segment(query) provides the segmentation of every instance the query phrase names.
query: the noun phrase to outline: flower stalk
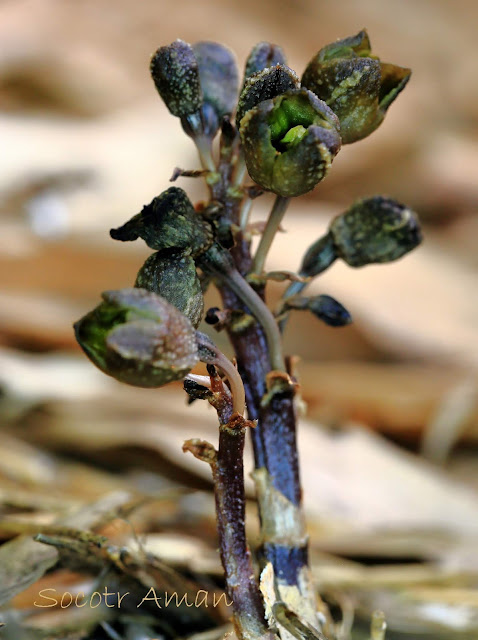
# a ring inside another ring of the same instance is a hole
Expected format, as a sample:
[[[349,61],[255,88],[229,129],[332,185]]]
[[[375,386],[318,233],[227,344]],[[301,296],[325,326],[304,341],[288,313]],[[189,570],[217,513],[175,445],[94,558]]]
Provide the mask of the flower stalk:
[[[265,261],[272,244],[277,231],[279,230],[280,225],[289,205],[290,199],[277,195],[275,200],[260,241],[253,261],[252,270],[253,273],[260,274],[263,272]]]

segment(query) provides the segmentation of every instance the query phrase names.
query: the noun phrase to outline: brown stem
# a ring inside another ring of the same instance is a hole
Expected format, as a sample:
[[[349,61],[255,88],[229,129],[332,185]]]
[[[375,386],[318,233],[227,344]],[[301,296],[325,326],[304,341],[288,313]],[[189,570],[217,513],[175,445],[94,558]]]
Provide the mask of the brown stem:
[[[237,416],[231,419],[228,424],[220,426],[219,445],[216,465],[213,471],[219,537],[221,542],[221,558],[225,573],[228,594],[233,601],[233,608],[236,623],[243,637],[256,640],[267,631],[262,600],[254,574],[251,555],[245,536],[245,509],[243,455],[246,429],[244,420]]]
[[[245,505],[243,455],[247,421],[236,413],[231,416],[229,411],[228,423],[220,425],[219,440],[219,448],[217,453],[211,445],[202,441],[192,440],[184,443],[183,450],[192,452],[195,456],[209,464],[213,475],[218,533],[221,559],[225,574],[226,590],[232,602],[234,624],[237,636],[243,640],[258,640],[262,638],[272,640],[273,636],[268,629],[261,595],[255,578],[251,554],[246,540],[245,525]],[[220,417],[225,418],[224,407]]]

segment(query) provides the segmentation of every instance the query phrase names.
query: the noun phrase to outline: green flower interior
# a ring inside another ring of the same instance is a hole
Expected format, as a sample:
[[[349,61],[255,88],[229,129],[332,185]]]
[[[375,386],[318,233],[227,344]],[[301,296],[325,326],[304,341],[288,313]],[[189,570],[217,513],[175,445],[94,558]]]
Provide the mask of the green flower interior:
[[[307,128],[312,124],[317,123],[318,115],[316,111],[307,99],[303,96],[298,95],[296,96],[288,96],[282,99],[272,110],[269,117],[268,122],[270,128],[272,145],[279,153],[284,152],[300,143],[307,132]]]

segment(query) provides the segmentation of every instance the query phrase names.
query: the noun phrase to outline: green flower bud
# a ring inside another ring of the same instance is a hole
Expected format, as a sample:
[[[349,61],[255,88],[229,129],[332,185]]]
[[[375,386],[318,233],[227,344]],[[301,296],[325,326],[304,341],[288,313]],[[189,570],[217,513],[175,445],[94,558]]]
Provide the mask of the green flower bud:
[[[219,43],[211,42],[200,42],[192,46],[194,54],[198,62],[200,82],[203,94],[203,101],[213,107],[219,124],[225,115],[230,115],[234,109],[237,101],[239,77],[235,57],[229,49]]]
[[[166,300],[175,307],[190,320],[191,324],[196,328],[201,321],[204,308],[204,300],[200,281],[197,274],[194,260],[191,256],[174,253],[165,254],[157,252],[148,258],[138,273],[135,286],[156,293]]]
[[[286,61],[285,54],[280,46],[266,42],[261,42],[254,46],[246,62],[244,76],[246,80],[254,74],[264,69],[278,65],[285,65]]]
[[[288,92],[272,99],[263,101],[246,113],[241,122],[240,132],[246,165],[250,176],[261,187],[284,197],[298,196],[311,190],[324,178],[341,146],[338,121],[334,113],[310,91],[301,89]]]
[[[151,74],[156,87],[168,109],[174,116],[181,117],[194,113],[199,109],[202,103],[202,97],[198,64],[191,45],[179,39],[169,45],[160,47],[152,57],[150,67]]]
[[[422,238],[419,222],[414,212],[394,200],[378,196],[356,202],[349,210],[335,218],[330,225],[330,232],[334,243],[336,254],[351,266],[358,267],[371,263],[383,263],[397,260],[420,244]]]
[[[277,65],[263,70],[246,79],[245,83],[239,99],[236,116],[236,124],[239,129],[242,119],[248,111],[263,101],[270,99],[285,93],[290,90],[297,89],[300,87],[299,79],[294,71],[283,65]]]
[[[367,32],[363,30],[354,36],[346,38],[325,46],[309,63],[302,77],[302,84],[327,103],[337,115],[340,121],[341,138],[344,144],[355,142],[371,134],[382,122],[388,108],[409,81],[411,70],[383,62],[371,54],[371,48]]]
[[[103,302],[74,325],[76,338],[83,350],[93,363],[105,373],[124,383],[141,387],[159,387],[172,381],[184,378],[198,361],[198,349],[194,330],[189,320],[174,307],[161,297],[143,289],[131,288],[117,291],[109,291],[102,294]]]
[[[113,239],[124,241],[132,241],[141,237],[151,249],[159,251],[166,249],[175,249],[194,256],[198,255],[204,251],[213,243],[213,233],[210,224],[197,213],[187,195],[181,188],[171,187],[157,197],[149,204],[143,207],[142,211],[119,228],[110,230],[110,234]]]

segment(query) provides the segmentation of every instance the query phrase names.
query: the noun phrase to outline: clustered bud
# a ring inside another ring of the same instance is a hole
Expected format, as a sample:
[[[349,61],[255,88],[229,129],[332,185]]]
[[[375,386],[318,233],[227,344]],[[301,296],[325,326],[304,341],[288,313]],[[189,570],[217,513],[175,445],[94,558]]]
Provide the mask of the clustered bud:
[[[365,138],[381,124],[389,107],[408,82],[411,73],[409,69],[382,62],[372,54],[367,32],[363,30],[356,35],[338,40],[322,48],[307,65],[300,82],[296,73],[285,65],[286,59],[281,47],[267,42],[260,42],[254,47],[246,61],[243,86],[236,109],[236,124],[240,132],[246,165],[251,178],[262,188],[284,197],[298,196],[311,190],[325,177],[342,143],[347,144]],[[192,46],[178,39],[170,45],[161,47],[152,58],[151,70],[156,87],[171,112],[180,117],[185,131],[192,136],[205,135],[212,138],[219,128],[224,117],[232,114],[237,99],[238,73],[234,57],[228,49],[216,42],[200,42]],[[301,99],[290,100],[293,95],[308,96],[308,105]],[[282,124],[278,132],[275,126],[279,120]]]
[[[324,46],[308,64],[301,80],[286,64],[285,54],[279,46],[264,41],[256,45],[247,58],[240,97],[236,60],[230,50],[216,42],[187,43],[180,40],[159,48],[151,59],[151,74],[158,91],[170,112],[180,118],[184,130],[195,139],[199,152],[210,149],[213,136],[222,129],[221,159],[234,167],[242,153],[250,176],[262,190],[268,190],[285,199],[311,191],[326,175],[342,144],[361,139],[380,126],[387,109],[409,80],[410,70],[380,61],[372,53],[366,31]],[[274,345],[277,329],[273,317],[258,311],[258,296],[244,284],[229,250],[234,245],[233,220],[222,212],[227,210],[220,197],[213,196],[210,205],[196,210],[184,190],[172,186],[159,195],[123,225],[110,231],[112,238],[127,242],[142,238],[154,252],[138,272],[134,288],[103,293],[103,302],[74,325],[78,342],[93,362],[108,375],[137,386],[155,387],[184,377],[200,358],[221,365],[232,381],[238,373],[218,354],[213,344],[195,334],[204,312],[203,288],[196,268],[202,270],[203,283],[209,278],[225,281],[257,317],[263,318],[268,340]],[[394,200],[378,196],[360,201],[332,221],[327,233],[311,246],[303,258],[300,275],[309,278],[318,275],[339,258],[354,267],[395,260],[417,246],[422,239],[416,214]],[[298,280],[289,285],[281,314],[293,309],[309,310],[330,326],[343,326],[352,321],[349,312],[331,296],[298,297],[307,282]],[[210,188],[216,180],[225,180],[227,172],[210,157],[210,163],[206,163]],[[238,384],[234,383],[239,408],[244,403]],[[184,171],[181,175],[196,175],[202,172]]]

